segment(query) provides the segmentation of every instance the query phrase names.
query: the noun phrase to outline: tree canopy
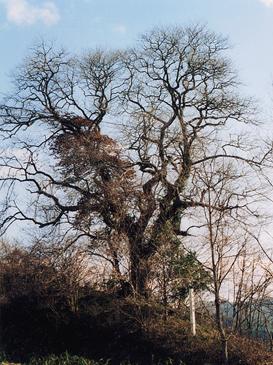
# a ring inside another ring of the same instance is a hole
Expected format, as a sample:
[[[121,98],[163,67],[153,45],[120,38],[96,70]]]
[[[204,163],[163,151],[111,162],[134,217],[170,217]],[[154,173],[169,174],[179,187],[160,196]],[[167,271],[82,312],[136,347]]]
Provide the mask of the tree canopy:
[[[128,260],[128,279],[134,291],[147,296],[151,259],[161,247],[191,234],[191,225],[181,230],[181,220],[187,218],[188,211],[209,206],[206,193],[208,188],[202,176],[213,164],[215,176],[220,176],[216,170],[228,175],[232,169],[240,168],[241,183],[228,199],[213,206],[216,211],[227,211],[235,220],[239,213],[249,208],[249,192],[255,189],[245,177],[246,171],[259,169],[265,160],[265,155],[259,155],[257,145],[249,146],[239,134],[244,127],[255,122],[252,100],[239,96],[237,75],[227,54],[228,44],[226,39],[200,26],[155,29],[143,35],[135,47],[120,51],[93,50],[81,56],[72,56],[66,52],[44,43],[35,47],[14,76],[14,92],[6,98],[0,108],[1,115],[0,132],[13,143],[10,150],[1,157],[1,165],[7,173],[1,178],[2,188],[6,193],[3,200],[1,225],[3,233],[12,224],[18,221],[29,221],[45,229],[51,228],[71,244],[86,236],[87,247],[93,254],[104,255],[119,278],[127,276],[123,263]],[[28,204],[22,203],[15,194],[22,184]]]

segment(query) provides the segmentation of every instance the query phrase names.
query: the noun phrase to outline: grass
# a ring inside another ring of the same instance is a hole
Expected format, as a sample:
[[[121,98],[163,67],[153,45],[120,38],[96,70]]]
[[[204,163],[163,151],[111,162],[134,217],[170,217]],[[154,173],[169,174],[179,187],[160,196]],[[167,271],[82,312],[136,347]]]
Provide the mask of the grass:
[[[107,361],[95,361],[87,359],[82,357],[76,356],[72,356],[67,353],[65,353],[60,356],[58,356],[52,355],[45,358],[34,358],[30,360],[31,361],[26,364],[17,364],[20,365],[107,365],[110,363]],[[4,354],[0,354],[0,364],[3,365],[15,365],[15,364],[7,361],[5,356]]]
[[[72,356],[67,353],[65,353],[59,356],[52,355],[45,358],[33,358],[29,363],[25,364],[17,364],[5,361],[5,354],[0,354],[0,364],[3,365],[110,365],[110,360],[102,360],[96,361],[77,356]],[[162,363],[158,363],[154,365],[172,365],[173,361],[171,359]],[[119,365],[134,365],[129,362],[124,362]],[[186,365],[182,361],[179,365]]]
[[[52,355],[46,358],[37,359],[33,359],[26,365],[106,365],[110,362],[106,361],[106,362],[102,360],[97,362],[98,361],[89,360],[82,357],[76,356],[72,356],[67,353],[64,354],[60,356],[58,356]]]

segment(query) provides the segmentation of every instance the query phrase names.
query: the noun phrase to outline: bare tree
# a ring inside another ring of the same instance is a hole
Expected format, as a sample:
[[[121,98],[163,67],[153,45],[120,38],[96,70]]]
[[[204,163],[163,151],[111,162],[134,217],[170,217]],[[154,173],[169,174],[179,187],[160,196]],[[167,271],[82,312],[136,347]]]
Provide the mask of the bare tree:
[[[242,335],[247,335],[247,336],[265,340],[267,338],[271,349],[272,347],[272,336],[271,332],[272,326],[271,320],[272,304],[272,270],[270,265],[268,265],[268,261],[256,247],[256,251],[248,249],[234,267],[232,276],[233,282],[233,300],[231,301],[233,308],[233,313],[232,330]]]
[[[87,235],[93,252],[102,245],[109,247],[109,258],[118,275],[123,275],[120,266],[124,259],[118,246],[113,244],[112,238],[117,236],[129,255],[129,279],[136,293],[146,295],[149,276],[149,262],[164,242],[161,235],[167,224],[178,238],[189,235],[189,229],[181,230],[181,220],[189,208],[209,206],[202,194],[198,197],[194,192],[196,184],[192,182],[205,163],[220,160],[235,160],[253,166],[259,166],[263,160],[252,156],[252,151],[240,137],[228,134],[228,128],[239,129],[240,124],[254,123],[251,117],[251,101],[240,97],[237,92],[238,83],[230,61],[224,54],[228,47],[226,40],[203,27],[198,27],[158,29],[144,35],[136,48],[123,52],[108,53],[96,51],[76,59],[45,45],[35,48],[31,57],[27,59],[15,77],[15,90],[1,107],[1,131],[5,138],[9,136],[24,153],[1,157],[1,164],[7,174],[1,179],[6,198],[3,202],[1,227],[3,232],[16,221],[29,221],[43,228],[56,227],[63,236],[73,232],[76,240]],[[26,187],[29,194],[26,205],[14,198],[14,193],[18,185]],[[227,200],[216,208],[220,213],[238,208],[238,202]],[[110,137],[104,133],[112,123],[115,127]],[[117,132],[120,123],[122,136]],[[49,167],[44,163],[48,156]]]
[[[247,230],[251,224],[251,220],[257,211],[257,200],[259,200],[259,190],[254,184],[251,188],[248,183],[250,176],[248,171],[242,167],[238,169],[238,161],[232,160],[227,161],[224,157],[223,159],[213,159],[203,164],[203,169],[196,171],[195,182],[195,190],[197,194],[202,196],[203,206],[199,215],[195,213],[194,220],[200,223],[204,222],[202,227],[203,239],[198,236],[199,246],[199,258],[204,264],[205,268],[211,272],[212,278],[212,292],[214,297],[215,315],[215,322],[218,330],[222,345],[223,363],[228,364],[228,341],[232,326],[227,326],[223,319],[224,313],[224,303],[227,302],[228,294],[228,285],[231,281],[231,276],[239,263],[242,263],[241,280],[245,273],[245,257],[247,251],[250,250],[249,244],[250,236]],[[242,282],[238,288],[237,295],[241,296]],[[229,206],[233,209],[224,209]]]

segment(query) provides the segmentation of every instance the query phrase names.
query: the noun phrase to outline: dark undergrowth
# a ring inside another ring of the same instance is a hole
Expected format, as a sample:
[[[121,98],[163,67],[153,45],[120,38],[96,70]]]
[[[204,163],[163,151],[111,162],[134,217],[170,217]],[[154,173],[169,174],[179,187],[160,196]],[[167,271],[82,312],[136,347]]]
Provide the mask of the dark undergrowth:
[[[164,321],[162,308],[157,303],[143,303],[130,298],[126,299],[100,292],[92,291],[82,298],[77,311],[72,311],[67,307],[55,307],[56,310],[25,297],[21,297],[17,300],[1,306],[2,320],[2,347],[6,354],[6,359],[14,362],[32,365],[57,365],[61,364],[74,365],[158,365],[173,364],[200,365],[204,364],[221,365],[220,341],[215,330],[209,320],[202,316],[197,316],[198,322],[197,337],[190,336],[190,326],[187,312],[171,312]],[[230,359],[230,365],[266,365],[273,364],[273,355],[267,351],[262,344],[242,337],[231,336],[229,341]]]
[[[21,365],[111,365],[111,360],[101,360],[97,361],[88,359],[83,357],[69,355],[67,352],[63,354],[58,356],[54,355],[51,355],[47,357],[39,358],[34,358],[27,363]],[[175,363],[170,359],[164,361],[154,362],[153,365],[172,365]],[[10,364],[7,360],[5,360],[6,356],[5,358],[4,354],[0,360],[3,365]],[[120,365],[132,365],[132,363],[127,361],[123,361]],[[181,360],[178,365],[186,365]]]

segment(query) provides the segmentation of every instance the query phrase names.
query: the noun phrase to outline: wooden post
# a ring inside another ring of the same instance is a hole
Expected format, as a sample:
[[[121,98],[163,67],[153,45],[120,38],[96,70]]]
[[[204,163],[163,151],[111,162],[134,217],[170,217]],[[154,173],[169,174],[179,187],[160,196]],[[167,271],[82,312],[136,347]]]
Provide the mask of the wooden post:
[[[196,334],[196,325],[195,308],[195,302],[194,293],[194,289],[191,288],[189,291],[190,309],[190,314],[191,332],[194,337]]]

